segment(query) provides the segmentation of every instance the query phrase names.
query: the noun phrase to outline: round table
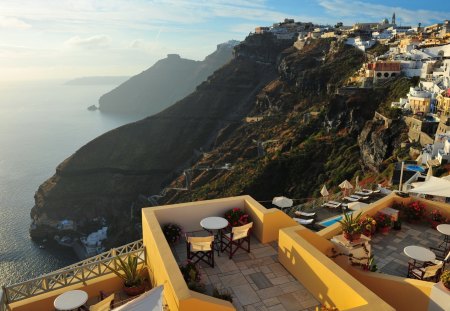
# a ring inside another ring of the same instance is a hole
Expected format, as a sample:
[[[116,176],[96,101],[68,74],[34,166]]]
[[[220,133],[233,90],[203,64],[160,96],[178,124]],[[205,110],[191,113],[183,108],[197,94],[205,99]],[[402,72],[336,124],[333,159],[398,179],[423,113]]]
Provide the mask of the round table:
[[[208,230],[220,230],[228,226],[228,222],[225,218],[221,217],[208,217],[201,220],[200,225],[204,228]]]
[[[54,307],[58,310],[71,310],[76,309],[84,305],[88,299],[88,295],[85,291],[79,290],[72,290],[64,293],[58,296],[54,301]]]
[[[446,252],[448,248],[448,244],[450,244],[450,224],[441,224],[436,227],[437,231],[443,234],[444,235],[444,239],[442,243],[440,244],[438,248],[441,248],[444,244],[444,251]]]
[[[434,261],[436,258],[434,253],[428,249],[424,247],[418,246],[408,246],[404,248],[404,253],[415,261],[427,262],[428,261]]]
[[[200,223],[201,227],[205,229],[213,234],[215,239],[215,247],[219,256],[220,256],[220,252],[219,235],[222,229],[226,228],[227,227],[229,223],[228,222],[225,218],[221,217],[215,217],[217,216],[213,217],[208,217],[201,220]]]

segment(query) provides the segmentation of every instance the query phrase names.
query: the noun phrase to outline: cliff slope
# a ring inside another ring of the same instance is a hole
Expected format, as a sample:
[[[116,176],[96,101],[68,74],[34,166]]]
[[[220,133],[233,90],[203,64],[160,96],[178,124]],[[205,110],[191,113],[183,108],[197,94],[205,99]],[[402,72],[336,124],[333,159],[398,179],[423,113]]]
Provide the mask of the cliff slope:
[[[45,229],[50,220],[73,219],[80,223],[96,217],[105,217],[112,227],[130,227],[130,210],[132,203],[138,196],[159,193],[162,184],[171,180],[176,172],[197,160],[198,150],[209,149],[218,136],[219,130],[240,122],[253,107],[255,96],[268,82],[276,78],[276,59],[272,59],[293,42],[278,42],[272,35],[264,35],[258,45],[260,51],[269,50],[274,51],[260,56],[256,60],[245,56],[236,58],[218,70],[197,88],[195,92],[160,113],[137,122],[120,127],[97,138],[80,149],[72,156],[59,165],[55,175],[41,185],[35,195],[35,205],[32,210],[31,215],[34,221],[31,232],[33,238],[50,233]],[[243,41],[241,49],[253,48],[254,43]]]
[[[111,91],[100,97],[99,102],[99,107],[102,112],[117,113],[136,114],[144,116],[152,115],[161,111],[194,91],[199,84],[204,81],[215,71],[231,60],[233,48],[237,41],[231,41],[226,43],[218,45],[216,51],[209,55],[202,61],[196,61],[182,58],[176,54],[169,54],[167,58],[158,61],[153,66],[139,74],[132,77]]]

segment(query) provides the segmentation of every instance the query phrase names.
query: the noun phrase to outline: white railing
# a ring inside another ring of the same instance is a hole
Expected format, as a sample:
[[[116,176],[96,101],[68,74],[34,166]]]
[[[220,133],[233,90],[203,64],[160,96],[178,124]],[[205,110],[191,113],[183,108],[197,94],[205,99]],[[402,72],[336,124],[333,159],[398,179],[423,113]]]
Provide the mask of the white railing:
[[[89,280],[108,274],[113,273],[111,269],[119,270],[115,258],[119,257],[124,258],[130,255],[138,256],[138,264],[145,263],[145,251],[142,240],[136,241],[85,260],[45,275],[23,282],[3,287],[3,294],[0,307],[0,311],[4,311],[8,304],[36,296],[79,283],[84,283]]]

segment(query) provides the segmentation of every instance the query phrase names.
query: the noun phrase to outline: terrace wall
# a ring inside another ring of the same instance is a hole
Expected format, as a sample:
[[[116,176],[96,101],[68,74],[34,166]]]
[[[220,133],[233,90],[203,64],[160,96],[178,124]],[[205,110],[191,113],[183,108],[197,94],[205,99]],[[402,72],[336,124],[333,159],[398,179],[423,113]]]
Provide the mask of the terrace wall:
[[[147,263],[153,283],[157,285],[164,285],[164,293],[165,301],[171,310],[195,311],[200,310],[236,310],[231,303],[189,290],[183,278],[176,261],[160,227],[167,223],[175,223],[181,225],[185,232],[201,230],[200,222],[202,218],[213,216],[222,216],[228,210],[236,207],[244,209],[249,215],[253,223],[253,235],[263,243],[271,242],[277,239],[279,229],[285,227],[292,226],[297,223],[284,213],[277,209],[266,209],[256,201],[249,196],[242,196],[229,198],[205,201],[193,202],[157,207],[145,208],[142,212],[143,238],[147,254]]]
[[[330,251],[333,246],[331,242],[324,238],[308,230],[301,226],[296,226],[289,228],[281,229],[280,231],[278,252],[280,263],[316,297],[324,305],[335,307],[341,310],[395,310],[393,308],[347,272],[326,255]]]

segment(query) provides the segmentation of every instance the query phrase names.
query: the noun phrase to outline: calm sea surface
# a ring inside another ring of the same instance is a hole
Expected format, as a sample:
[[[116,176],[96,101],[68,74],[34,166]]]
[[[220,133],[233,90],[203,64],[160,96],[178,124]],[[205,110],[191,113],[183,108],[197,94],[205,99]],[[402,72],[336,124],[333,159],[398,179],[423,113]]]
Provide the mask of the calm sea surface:
[[[98,98],[116,86],[65,86],[61,80],[54,82],[47,82],[0,85],[0,285],[18,282],[53,270],[77,261],[71,250],[48,247],[42,249],[29,238],[28,230],[30,223],[29,213],[34,203],[34,194],[40,184],[54,174],[56,166],[82,146],[99,135],[119,126],[141,118],[131,116],[121,117],[105,115],[97,111],[91,112],[86,109],[89,105],[98,104]]]

